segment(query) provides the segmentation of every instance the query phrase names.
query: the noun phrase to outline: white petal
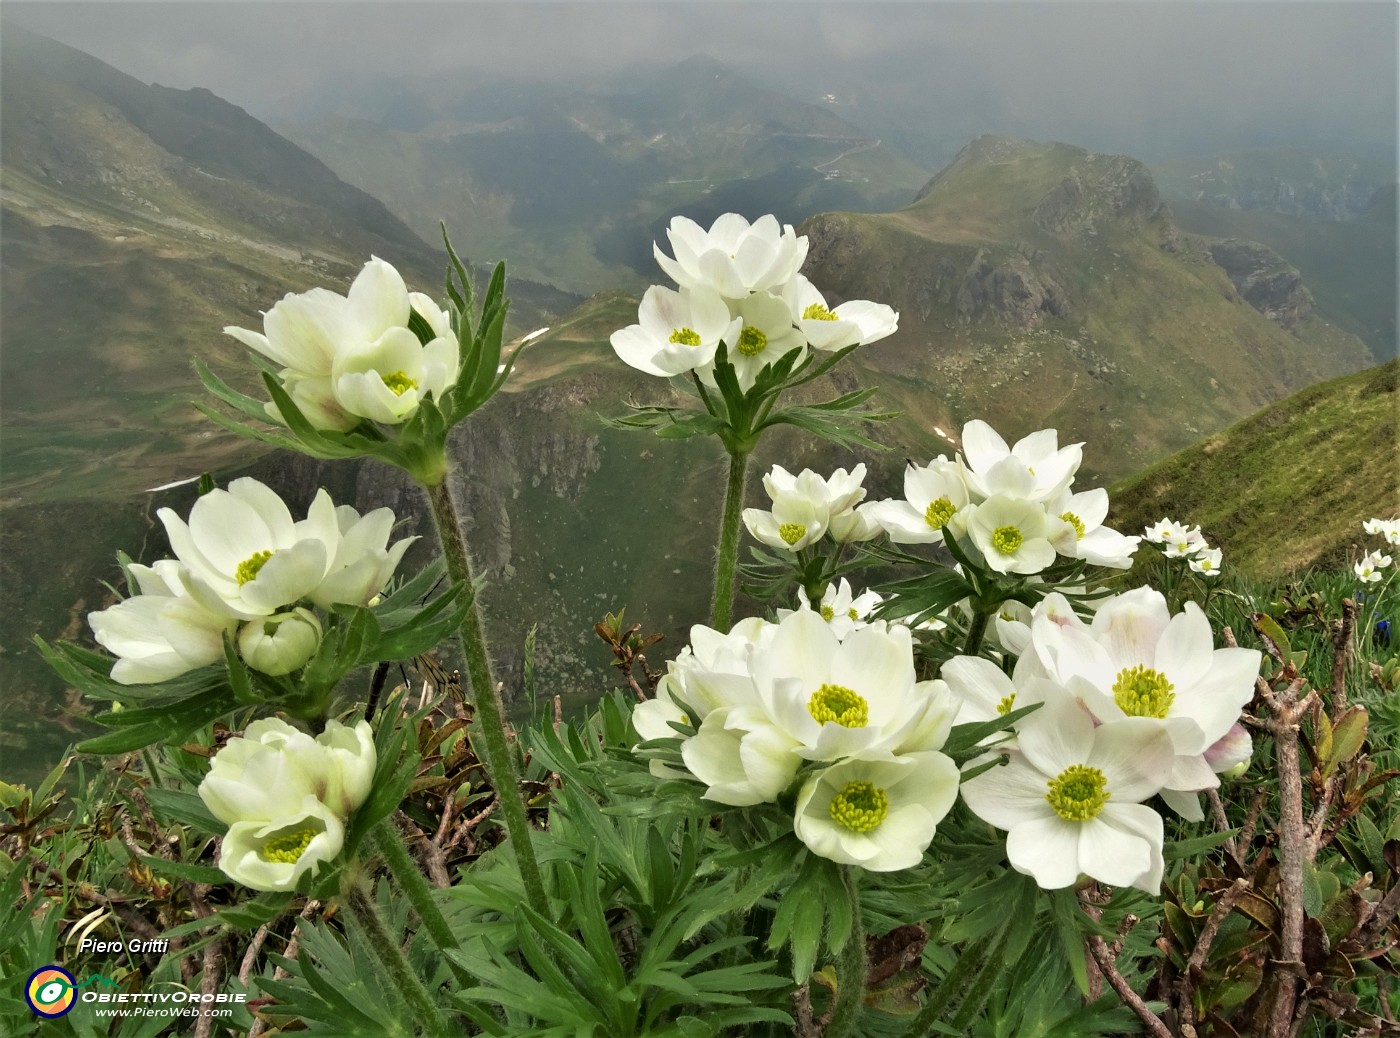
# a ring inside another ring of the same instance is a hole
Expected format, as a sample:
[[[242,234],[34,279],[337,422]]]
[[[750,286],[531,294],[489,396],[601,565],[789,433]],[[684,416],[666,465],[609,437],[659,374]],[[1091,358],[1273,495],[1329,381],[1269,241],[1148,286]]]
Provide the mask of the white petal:
[[[1033,877],[1042,889],[1059,889],[1072,885],[1083,870],[1079,857],[1079,836],[1082,823],[1069,822],[1051,813],[1050,816],[1019,824],[1007,834],[1007,858],[1016,870]]]

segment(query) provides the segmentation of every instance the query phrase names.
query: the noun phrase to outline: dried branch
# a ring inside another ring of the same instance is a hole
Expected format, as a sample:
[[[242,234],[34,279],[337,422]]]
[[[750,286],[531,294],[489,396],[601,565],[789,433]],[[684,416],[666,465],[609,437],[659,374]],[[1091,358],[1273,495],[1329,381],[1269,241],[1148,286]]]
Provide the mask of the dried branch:
[[[1332,645],[1334,654],[1331,678],[1331,719],[1335,722],[1347,709],[1347,697],[1345,687],[1345,677],[1353,659],[1354,645],[1352,637],[1358,613],[1358,605],[1353,599],[1347,598],[1342,600],[1342,618],[1333,624]]]
[[[1088,946],[1099,968],[1121,1000],[1137,1015],[1153,1038],[1174,1038],[1167,1026],[1146,1004],[1117,969],[1115,960],[1103,938],[1097,935],[1090,935],[1087,939]]]

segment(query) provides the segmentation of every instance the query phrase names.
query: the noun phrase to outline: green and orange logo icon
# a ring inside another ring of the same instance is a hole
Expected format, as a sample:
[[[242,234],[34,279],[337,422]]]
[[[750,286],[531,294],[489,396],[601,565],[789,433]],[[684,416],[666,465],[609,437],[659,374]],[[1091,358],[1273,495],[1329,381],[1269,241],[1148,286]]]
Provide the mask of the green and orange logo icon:
[[[55,1018],[63,1016],[72,1009],[77,999],[76,992],[77,984],[74,976],[62,967],[51,965],[36,970],[29,979],[25,991],[25,998],[30,1008],[38,1015],[45,1018]]]

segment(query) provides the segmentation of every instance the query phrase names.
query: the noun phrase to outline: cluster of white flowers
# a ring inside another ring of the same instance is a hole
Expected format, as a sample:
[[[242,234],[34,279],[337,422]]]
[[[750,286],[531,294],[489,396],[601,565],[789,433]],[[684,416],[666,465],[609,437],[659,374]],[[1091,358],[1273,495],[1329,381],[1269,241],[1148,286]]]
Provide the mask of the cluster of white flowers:
[[[676,738],[678,725],[690,732],[680,746],[685,772],[655,761],[651,768],[658,776],[693,778],[705,784],[704,798],[737,807],[776,802],[785,790],[797,783],[793,826],[798,837],[817,855],[874,871],[900,870],[917,864],[956,797],[959,770],[942,752],[955,708],[945,689],[916,679],[909,628],[876,621],[842,633],[813,610],[803,608],[772,624],[757,618],[741,621],[728,636],[699,625],[691,630],[691,647],[672,663],[653,700],[638,705],[632,720],[643,739]]]
[[[285,503],[263,483],[244,477],[200,497],[191,510],[188,523],[166,507],[158,512],[176,557],[129,568],[141,592],[112,607],[87,615],[97,641],[118,657],[111,676],[123,685],[164,681],[224,658],[223,634],[234,633],[240,656],[250,667],[273,676],[291,673],[309,660],[321,642],[322,624],[313,609],[339,603],[366,606],[386,585],[414,537],[387,544],[396,518],[386,507],[361,515],[351,506],[335,506],[326,492],[319,490],[304,520],[294,521]]]
[[[995,663],[976,657],[956,657],[943,666],[941,676],[960,704],[955,723],[986,720],[1038,702],[1041,707],[1016,723],[1014,740],[998,747],[1010,760],[963,783],[964,799],[979,817],[1008,832],[1008,859],[1045,888],[1067,887],[1082,873],[1107,883],[1157,892],[1162,872],[1163,821],[1144,801],[1156,794],[1185,818],[1202,818],[1197,792],[1218,786],[1218,775],[1248,762],[1252,746],[1238,717],[1253,695],[1262,654],[1239,648],[1214,649],[1210,624],[1194,602],[1173,617],[1162,594],[1140,587],[1105,601],[1088,624],[1079,618],[1063,595],[1051,594],[1032,612],[1029,640],[1009,677]]]
[[[709,386],[714,386],[714,357],[722,341],[742,391],[751,388],[763,367],[794,351],[833,351],[882,339],[897,330],[897,315],[890,307],[856,299],[830,309],[822,295],[799,271],[808,253],[808,239],[768,214],[752,224],[736,213],[720,216],[707,232],[685,216],[672,219],[667,233],[675,258],[653,245],[657,262],[678,287],[651,286],[642,298],[637,323],[611,335],[612,347],[625,363],[649,374],[668,377],[694,371]]]
[[[1379,549],[1367,553],[1361,560],[1354,564],[1354,571],[1358,579],[1366,583],[1374,583],[1383,580],[1383,571],[1391,565],[1393,560],[1391,555],[1382,553]],[[1366,534],[1382,536],[1388,545],[1400,544],[1400,519],[1385,519],[1373,518],[1362,523]]]
[[[1363,522],[1363,529],[1365,533],[1372,535],[1381,535],[1388,545],[1400,545],[1400,518],[1385,519],[1373,518]]]
[[[267,891],[292,890],[304,873],[334,859],[343,848],[345,820],[368,798],[378,760],[370,724],[362,720],[350,728],[333,719],[315,739],[277,718],[254,721],[241,737],[230,739],[215,757],[197,792],[212,814],[230,827],[222,841],[219,866],[232,880],[254,889]]]
[[[796,478],[777,465],[763,481],[773,503],[772,511],[746,509],[743,520],[754,537],[773,547],[797,552],[829,532],[838,543],[867,540],[886,532],[895,543],[941,543],[949,533],[996,572],[1032,575],[1047,569],[1060,556],[1116,569],[1129,569],[1140,538],[1124,535],[1103,525],[1108,509],[1108,492],[1100,488],[1075,493],[1070,490],[1081,459],[1081,444],[1059,448],[1056,430],[1040,430],[1010,446],[985,422],[974,420],[963,428],[964,452],[951,460],[942,455],[923,466],[910,465],[904,476],[904,499],[864,502],[864,464],[847,474],[843,468],[827,480],[808,469]]]
[[[312,425],[320,430],[348,431],[365,419],[393,426],[407,421],[427,397],[438,398],[456,383],[459,371],[459,347],[448,316],[429,296],[408,291],[401,275],[389,263],[373,257],[354,280],[347,297],[323,288],[286,296],[264,314],[264,333],[231,326],[223,331],[282,367],[280,379],[294,403]],[[411,312],[418,313],[435,335],[425,345],[409,327]],[[284,420],[274,402],[266,405],[267,413],[280,423]]]
[[[745,509],[741,517],[750,533],[758,540],[774,548],[795,552],[819,541],[827,533],[840,544],[872,539],[882,531],[870,514],[872,503],[860,504],[867,493],[862,484],[866,474],[866,465],[859,464],[849,472],[841,468],[826,479],[809,468],[796,477],[777,464],[762,480],[772,504],[771,510]]]
[[[1145,540],[1160,547],[1167,559],[1186,559],[1190,569],[1206,578],[1220,576],[1223,550],[1208,546],[1199,526],[1189,528],[1168,518],[1163,519],[1145,529]]]

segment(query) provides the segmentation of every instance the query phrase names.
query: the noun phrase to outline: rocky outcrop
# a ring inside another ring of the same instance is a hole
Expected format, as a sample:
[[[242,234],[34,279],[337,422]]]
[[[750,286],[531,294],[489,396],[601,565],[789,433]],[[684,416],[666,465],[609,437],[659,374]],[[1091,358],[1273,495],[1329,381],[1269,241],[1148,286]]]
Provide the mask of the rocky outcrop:
[[[1086,154],[1082,162],[1076,164],[1064,179],[1039,202],[1033,214],[1034,223],[1054,234],[1098,233],[1102,221],[1113,221],[1137,228],[1166,216],[1165,207],[1149,170],[1141,162],[1125,156]]]
[[[1207,248],[1207,256],[1223,269],[1244,301],[1268,319],[1290,330],[1294,329],[1313,311],[1313,297],[1298,271],[1271,249],[1258,243],[1234,239],[1212,241]]]
[[[967,319],[987,315],[1001,323],[1025,329],[1033,327],[1046,315],[1062,317],[1069,315],[1070,307],[1066,293],[1053,279],[1035,269],[1027,258],[1019,253],[1000,254],[999,250],[979,249],[965,273],[955,301],[956,310]]]

